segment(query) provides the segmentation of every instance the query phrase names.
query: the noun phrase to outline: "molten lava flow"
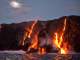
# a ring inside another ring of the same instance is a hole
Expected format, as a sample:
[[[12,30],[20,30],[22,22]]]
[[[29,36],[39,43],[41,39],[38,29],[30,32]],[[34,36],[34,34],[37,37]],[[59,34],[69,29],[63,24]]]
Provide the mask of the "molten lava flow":
[[[32,25],[30,30],[29,31],[28,38],[31,38],[31,36],[33,29],[37,22],[38,21],[34,21],[34,23]]]
[[[32,23],[30,30],[29,28],[25,29],[27,30],[24,34],[24,36],[22,40],[20,41],[20,45],[24,46],[24,45],[26,38],[31,38],[31,36],[33,29],[37,22],[38,21],[34,21],[33,24]]]
[[[28,49],[29,52],[31,48],[37,49],[38,47],[38,32],[36,33],[35,34],[32,38],[31,44]],[[31,35],[34,27],[37,22],[36,20],[35,22],[32,26],[30,32],[28,36],[28,38],[31,38]]]
[[[36,33],[33,38],[30,46],[29,49],[32,48],[37,49],[38,45],[38,38]]]
[[[54,42],[56,46],[60,49],[60,53],[63,54],[67,54],[68,50],[67,46],[68,44],[67,43],[62,40],[64,40],[63,37],[66,27],[66,18],[64,21],[64,26],[62,31],[59,37],[59,33],[56,32],[55,35],[55,39],[53,40],[53,44]]]
[[[45,54],[46,53],[45,48],[40,48],[39,46],[39,51],[37,52],[41,55]]]

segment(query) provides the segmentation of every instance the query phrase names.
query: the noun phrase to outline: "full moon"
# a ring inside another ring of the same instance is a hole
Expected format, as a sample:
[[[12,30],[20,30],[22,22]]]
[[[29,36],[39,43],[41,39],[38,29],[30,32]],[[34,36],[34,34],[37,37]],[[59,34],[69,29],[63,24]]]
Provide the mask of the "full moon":
[[[21,4],[19,2],[15,1],[11,1],[10,3],[11,7],[16,8],[20,8],[21,6]]]

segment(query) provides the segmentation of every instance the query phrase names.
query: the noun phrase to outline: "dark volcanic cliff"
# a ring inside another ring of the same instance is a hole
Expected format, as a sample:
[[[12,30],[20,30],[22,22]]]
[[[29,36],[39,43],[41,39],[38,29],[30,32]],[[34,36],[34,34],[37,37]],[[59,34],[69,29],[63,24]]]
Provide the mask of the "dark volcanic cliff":
[[[68,41],[68,42],[73,48],[76,52],[80,52],[80,16],[65,16],[63,17],[62,17],[58,19],[51,20],[47,21],[38,21],[35,26],[31,35],[31,38],[33,38],[37,32],[40,33],[40,31],[44,30],[48,31],[48,33],[52,36],[53,36],[55,32],[60,32],[62,29],[64,24],[63,24],[66,17],[67,22],[66,25],[67,23],[66,28],[64,35],[66,41]],[[34,21],[30,21],[30,22],[17,23],[13,24],[1,24],[0,33],[0,50],[10,50],[25,49],[29,47],[27,46],[23,48],[20,47],[19,43],[21,39],[23,39],[24,34],[27,30],[27,28],[31,28],[30,27]]]

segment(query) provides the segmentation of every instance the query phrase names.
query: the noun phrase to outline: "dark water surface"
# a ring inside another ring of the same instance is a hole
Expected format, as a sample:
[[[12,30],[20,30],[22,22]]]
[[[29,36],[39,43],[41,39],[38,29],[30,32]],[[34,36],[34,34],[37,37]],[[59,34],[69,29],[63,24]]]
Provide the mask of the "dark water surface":
[[[77,54],[62,54],[50,53],[42,55],[36,54],[37,53],[29,54],[25,54],[11,53],[0,53],[0,60],[80,60],[80,54],[79,53]]]

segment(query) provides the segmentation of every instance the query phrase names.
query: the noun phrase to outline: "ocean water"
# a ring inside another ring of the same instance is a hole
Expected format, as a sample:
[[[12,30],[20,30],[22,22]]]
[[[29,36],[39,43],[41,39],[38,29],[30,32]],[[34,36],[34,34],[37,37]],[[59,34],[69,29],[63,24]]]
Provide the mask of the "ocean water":
[[[36,53],[32,53],[28,54],[24,53],[19,54],[21,53],[17,53],[11,52],[13,53],[10,52],[8,53],[0,53],[0,60],[80,60],[80,54],[79,53],[73,54],[61,54],[53,53],[49,53],[42,55],[40,55]]]

